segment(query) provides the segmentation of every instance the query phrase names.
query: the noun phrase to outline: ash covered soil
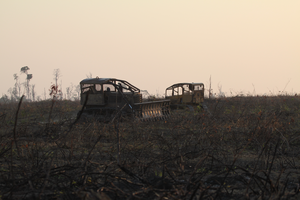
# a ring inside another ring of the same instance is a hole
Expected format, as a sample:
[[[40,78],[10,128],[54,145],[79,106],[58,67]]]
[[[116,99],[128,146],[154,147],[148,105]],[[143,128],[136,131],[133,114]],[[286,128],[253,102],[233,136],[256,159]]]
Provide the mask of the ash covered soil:
[[[275,96],[273,97],[239,97],[205,100],[205,109],[195,105],[195,111],[191,113],[189,109],[173,110],[171,116],[166,120],[144,122],[127,118],[118,118],[112,123],[104,123],[92,118],[88,120],[79,120],[75,123],[77,114],[81,107],[77,101],[62,101],[22,102],[18,109],[18,102],[0,103],[0,135],[1,139],[0,154],[0,191],[1,199],[127,199],[300,199],[299,192],[300,177],[299,173],[300,117],[300,98],[296,96]]]

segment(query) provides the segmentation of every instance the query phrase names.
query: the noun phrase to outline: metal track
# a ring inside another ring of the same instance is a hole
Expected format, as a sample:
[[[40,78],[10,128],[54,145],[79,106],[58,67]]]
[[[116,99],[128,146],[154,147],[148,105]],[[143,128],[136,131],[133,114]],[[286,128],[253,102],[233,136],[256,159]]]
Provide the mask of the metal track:
[[[137,103],[133,105],[134,111],[135,116],[143,121],[154,121],[163,120],[169,117],[170,113],[170,101],[168,100],[163,100],[159,101],[154,101],[139,103]]]

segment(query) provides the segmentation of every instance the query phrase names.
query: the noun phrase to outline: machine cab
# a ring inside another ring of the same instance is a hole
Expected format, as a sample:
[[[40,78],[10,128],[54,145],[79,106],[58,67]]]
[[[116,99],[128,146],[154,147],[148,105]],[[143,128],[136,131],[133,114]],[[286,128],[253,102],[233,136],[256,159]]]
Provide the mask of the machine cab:
[[[173,104],[198,104],[203,102],[204,100],[204,84],[202,83],[177,83],[167,88],[165,94],[166,99],[170,99],[172,105]]]
[[[91,78],[85,79],[80,82],[81,94],[81,105],[83,105],[88,94],[88,100],[86,106],[90,106],[103,107],[120,105],[124,104],[124,98],[125,96],[130,103],[140,103],[142,98],[141,97],[140,90],[126,81],[113,78],[95,78]]]

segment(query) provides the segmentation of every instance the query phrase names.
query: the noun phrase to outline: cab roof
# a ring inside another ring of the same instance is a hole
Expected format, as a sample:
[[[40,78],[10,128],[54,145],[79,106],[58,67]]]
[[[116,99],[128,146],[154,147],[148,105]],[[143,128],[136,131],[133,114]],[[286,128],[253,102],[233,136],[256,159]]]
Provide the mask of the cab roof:
[[[101,78],[95,77],[97,78],[88,78],[84,79],[80,82],[81,86],[83,84],[102,84],[109,83],[113,85],[117,83],[115,82],[121,83],[122,87],[127,86],[131,90],[135,92],[140,92],[140,89],[131,84],[124,80],[113,78]]]
[[[114,78],[85,78],[87,79],[83,79],[80,83],[81,84],[101,84],[106,83],[108,82],[118,80]]]
[[[166,90],[169,90],[173,88],[179,87],[185,85],[203,85],[204,87],[204,84],[202,83],[178,83],[174,84],[168,87]]]

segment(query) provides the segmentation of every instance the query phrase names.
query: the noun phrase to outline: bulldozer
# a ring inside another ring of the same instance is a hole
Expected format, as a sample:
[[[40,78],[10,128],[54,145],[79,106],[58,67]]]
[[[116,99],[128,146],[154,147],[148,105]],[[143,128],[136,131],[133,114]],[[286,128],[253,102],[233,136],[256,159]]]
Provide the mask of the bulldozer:
[[[144,121],[160,120],[168,117],[170,113],[170,100],[166,99],[165,100],[155,101],[143,102],[142,94],[140,93],[140,89],[126,81],[114,78],[101,78],[97,77],[95,78],[89,78],[85,79],[80,82],[81,95],[80,102],[83,108],[78,115],[84,114],[86,116],[91,116],[105,122],[113,121],[119,116],[125,117],[132,116],[136,119],[140,119]]]
[[[178,83],[172,85],[167,88],[166,89],[165,94],[165,98],[169,100],[170,100],[170,107],[174,109],[177,108],[182,108],[187,107],[192,111],[194,110],[192,105],[198,105],[202,106],[202,104],[204,101],[204,84],[202,83]]]

